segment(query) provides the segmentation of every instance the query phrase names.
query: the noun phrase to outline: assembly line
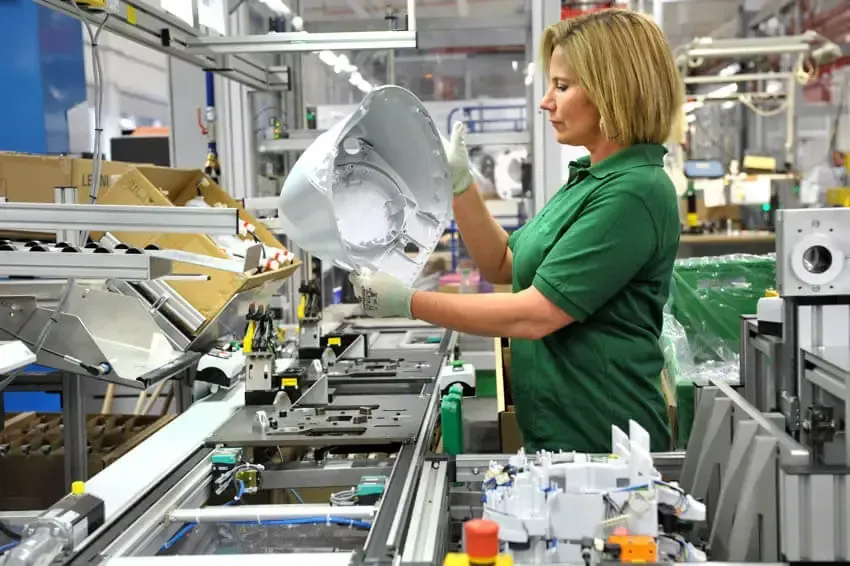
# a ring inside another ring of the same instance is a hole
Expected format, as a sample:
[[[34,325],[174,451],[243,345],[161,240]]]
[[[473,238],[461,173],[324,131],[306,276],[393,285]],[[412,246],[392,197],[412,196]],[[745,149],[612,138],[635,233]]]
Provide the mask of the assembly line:
[[[850,562],[850,290],[850,206],[837,204],[838,184],[827,202],[802,202],[795,103],[816,69],[842,60],[842,48],[820,32],[803,29],[798,2],[778,11],[790,23],[781,37],[697,38],[675,49],[668,45],[661,0],[648,15],[642,1],[587,8],[568,0],[536,0],[527,7],[535,53],[523,79],[536,110],[521,131],[491,131],[467,109],[445,127],[412,88],[373,84],[337,50],[390,50],[414,49],[434,29],[417,26],[417,0],[406,0],[404,23],[388,8],[389,31],[307,33],[300,12],[270,0],[269,34],[219,34],[133,0],[36,0],[52,10],[80,19],[89,31],[97,99],[103,94],[97,38],[103,29],[205,71],[207,107],[196,111],[207,153],[202,170],[111,162],[101,156],[101,102],[94,104],[94,158],[12,156],[27,182],[56,162],[52,196],[25,202],[3,197],[0,208],[0,457],[15,464],[0,467],[0,566],[135,566],[269,564],[340,566],[503,566],[628,564]],[[271,137],[257,143],[252,104],[242,107],[236,89],[272,93],[283,116],[298,80],[295,56],[314,53],[363,97],[322,132],[273,123]],[[741,143],[739,159],[688,158],[704,103],[720,101],[786,117],[781,156],[763,156]],[[766,253],[682,259],[686,238],[733,236],[733,222],[775,246]],[[506,133],[531,146],[513,172],[519,193],[487,194],[482,145],[515,159],[519,151],[503,146]],[[59,412],[5,409],[4,391],[61,391]],[[448,279],[432,269],[449,232],[454,268],[456,233],[469,255]],[[705,83],[764,85],[771,81],[783,92],[695,93]],[[258,161],[286,172],[273,177],[273,196],[257,197]],[[739,69],[729,74],[699,75],[700,66],[733,57]],[[251,0],[223,5],[242,31]],[[514,206],[518,227],[494,213],[502,199]],[[776,66],[768,72],[746,66],[751,58]],[[353,1],[350,10],[363,18],[372,9]],[[74,178],[78,167],[91,172],[81,186]],[[135,410],[112,410],[119,397]]]
[[[455,523],[483,515],[501,525],[500,538],[520,564],[548,563],[554,551],[562,563],[582,559],[583,548],[611,559],[610,541],[596,545],[598,524],[612,521],[606,507],[630,507],[623,520],[633,534],[658,539],[658,550],[677,557],[680,540],[692,562],[702,555],[698,541],[708,542],[713,561],[837,560],[848,555],[846,473],[848,440],[843,428],[850,370],[838,357],[847,347],[823,348],[824,339],[836,339],[835,331],[818,332],[840,295],[820,292],[823,288],[844,289],[845,277],[827,278],[804,270],[803,257],[816,241],[835,255],[845,254],[841,234],[848,221],[847,209],[782,211],[778,220],[779,289],[783,289],[783,334],[804,323],[811,333],[791,348],[800,366],[777,365],[777,372],[762,373],[750,366],[742,376],[742,395],[723,382],[702,386],[688,452],[649,454],[648,436],[637,425],[630,431],[613,430],[611,457],[576,454],[440,455],[438,376],[456,355],[454,332],[390,319],[360,327],[350,308],[307,313],[300,335],[315,325],[319,345],[286,345],[268,334],[261,315],[246,326],[254,338],[243,346],[245,367],[230,385],[193,404],[174,421],[46,511],[27,520],[21,544],[4,554],[6,565],[43,563],[57,559],[76,564],[99,562],[120,564],[210,554],[229,553],[215,560],[257,560],[256,544],[286,560],[344,563],[433,564],[457,544]],[[297,491],[324,487],[342,489],[325,501],[233,505],[229,504],[267,489]],[[759,334],[757,323],[741,339],[745,348],[776,336]],[[642,509],[628,497],[628,488],[648,482],[658,486],[640,492]],[[658,531],[655,515],[670,513],[669,532]],[[371,353],[371,346],[391,338],[400,346]],[[787,334],[778,344],[784,360],[788,355]],[[315,525],[304,534],[298,526]]]

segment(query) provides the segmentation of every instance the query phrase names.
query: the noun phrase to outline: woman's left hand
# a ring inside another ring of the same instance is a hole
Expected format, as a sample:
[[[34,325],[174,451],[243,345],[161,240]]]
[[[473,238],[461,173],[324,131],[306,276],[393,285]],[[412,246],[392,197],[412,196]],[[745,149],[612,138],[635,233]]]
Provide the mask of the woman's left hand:
[[[411,301],[414,290],[409,287],[390,274],[380,273],[373,273],[351,274],[350,280],[354,288],[354,292],[359,300],[365,315],[378,318],[387,317],[397,317],[412,318],[411,309]]]

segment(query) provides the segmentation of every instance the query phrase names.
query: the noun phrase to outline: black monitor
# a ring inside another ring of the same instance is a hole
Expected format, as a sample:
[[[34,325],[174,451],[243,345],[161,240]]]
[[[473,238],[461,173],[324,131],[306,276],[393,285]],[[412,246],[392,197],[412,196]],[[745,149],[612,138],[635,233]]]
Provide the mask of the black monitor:
[[[170,140],[168,136],[123,136],[111,139],[111,160],[121,162],[158,165],[167,167],[171,166],[170,157]]]

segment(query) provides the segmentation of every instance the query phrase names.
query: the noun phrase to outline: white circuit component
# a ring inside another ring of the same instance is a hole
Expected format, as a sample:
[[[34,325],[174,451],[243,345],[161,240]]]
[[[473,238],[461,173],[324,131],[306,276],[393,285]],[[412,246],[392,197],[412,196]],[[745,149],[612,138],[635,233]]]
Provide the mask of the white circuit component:
[[[606,538],[617,527],[624,527],[629,534],[648,536],[673,542],[675,556],[687,555],[690,561],[705,561],[705,556],[697,549],[658,531],[658,508],[674,513],[683,521],[700,522],[705,520],[705,506],[685,493],[674,483],[664,483],[652,463],[649,434],[635,422],[630,422],[629,436],[616,426],[612,428],[612,454],[601,456],[578,453],[538,453],[534,462],[521,450],[506,466],[493,462],[485,476],[483,517],[499,524],[499,535],[518,564],[583,563],[582,544],[589,539]]]

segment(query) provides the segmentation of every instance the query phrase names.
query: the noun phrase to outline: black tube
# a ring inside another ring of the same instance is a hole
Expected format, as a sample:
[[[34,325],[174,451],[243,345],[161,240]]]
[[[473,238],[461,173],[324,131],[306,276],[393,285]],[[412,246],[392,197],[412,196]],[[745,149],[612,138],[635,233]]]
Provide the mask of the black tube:
[[[0,533],[1,533],[13,541],[21,541],[21,534],[17,533],[12,529],[4,522],[0,519]]]

